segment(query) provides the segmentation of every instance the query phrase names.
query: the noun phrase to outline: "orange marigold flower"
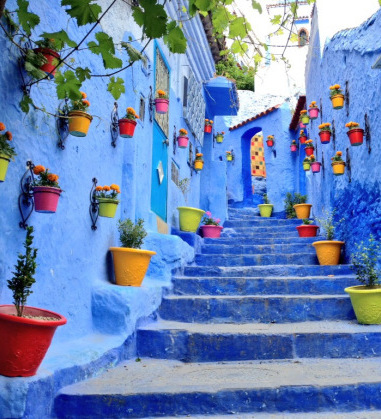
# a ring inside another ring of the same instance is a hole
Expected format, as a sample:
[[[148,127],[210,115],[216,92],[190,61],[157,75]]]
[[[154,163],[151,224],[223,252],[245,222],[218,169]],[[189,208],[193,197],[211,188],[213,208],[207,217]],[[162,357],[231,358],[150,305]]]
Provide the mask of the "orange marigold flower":
[[[166,94],[166,92],[162,90],[159,89],[157,92],[157,93],[161,98],[161,96],[165,96]]]
[[[336,154],[336,155],[341,156],[342,156],[342,152],[341,151],[337,151]]]
[[[88,108],[90,106],[90,102],[87,100],[82,100],[82,103],[86,105]]]
[[[117,188],[116,193],[120,194],[118,193],[121,193],[120,189],[118,189]]]
[[[41,165],[36,165],[38,166],[35,166],[33,170],[34,174],[38,175],[43,172],[45,171],[45,167]]]
[[[98,191],[102,191],[103,189],[103,187],[101,186],[96,186],[95,190]]]
[[[0,131],[4,131],[6,128],[7,127],[3,124],[5,123],[0,122]]]
[[[272,139],[274,139],[274,136],[272,135],[268,135],[267,138],[271,140]]]
[[[87,98],[87,94],[84,92],[80,92],[82,96],[82,99],[86,99]]]
[[[205,122],[209,122],[209,119],[205,119]]]
[[[208,121],[212,124],[213,124],[213,120]]]
[[[196,153],[196,157],[199,157],[203,156],[203,153]]]
[[[180,134],[183,135],[187,135],[188,133],[189,132],[185,129],[181,128],[179,131]]]
[[[110,186],[111,190],[116,190],[114,191],[119,190],[119,186],[115,184],[111,184]]]
[[[111,190],[110,186],[109,186],[105,185],[107,186],[103,186],[103,190],[106,191],[110,191]]]
[[[335,84],[333,87],[336,89],[340,89],[341,86],[339,84]]]
[[[301,113],[302,114],[306,114],[307,112],[307,110],[301,110],[300,114]]]
[[[49,181],[54,182],[56,182],[58,180],[59,176],[55,174],[49,174],[47,177]]]
[[[8,141],[12,141],[12,139],[13,137],[11,132],[10,131],[6,131],[5,134],[7,138]]]
[[[140,119],[139,115],[135,114],[135,118],[138,119]]]
[[[309,156],[311,160],[316,158],[315,157],[315,156],[316,155],[312,154]]]
[[[136,114],[135,110],[131,107],[129,107],[126,109],[127,113],[134,114]]]
[[[331,87],[328,89],[333,90],[336,88],[334,86],[329,86]]]

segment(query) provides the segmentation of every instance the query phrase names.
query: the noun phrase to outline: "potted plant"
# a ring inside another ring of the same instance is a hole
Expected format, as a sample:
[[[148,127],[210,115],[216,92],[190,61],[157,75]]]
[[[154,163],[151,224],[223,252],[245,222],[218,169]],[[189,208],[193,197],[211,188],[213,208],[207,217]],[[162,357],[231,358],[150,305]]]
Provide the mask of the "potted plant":
[[[159,89],[158,91],[157,89],[157,95],[158,95],[155,99],[155,105],[156,113],[160,114],[164,114],[167,113],[169,104],[169,100],[167,95],[165,91]]]
[[[301,144],[305,144],[306,140],[307,140],[307,136],[305,134],[304,130],[300,130],[299,136],[299,140]]]
[[[333,240],[335,236],[335,230],[338,224],[344,220],[340,220],[336,222],[334,220],[336,210],[331,211],[331,212],[323,210],[323,218],[316,218],[320,225],[323,230],[326,240],[318,241],[311,244],[315,247],[315,249],[320,265],[335,265],[339,264],[340,257],[341,253],[341,249],[344,244],[344,241],[339,241]]]
[[[213,120],[205,119],[204,130],[205,133],[211,133],[212,131]]]
[[[306,126],[305,123],[304,125],[300,119],[299,121],[299,128],[302,129],[306,128]]]
[[[219,225],[220,223],[220,219],[216,219],[212,217],[212,215],[210,211],[205,212],[205,215],[202,221],[203,225],[201,227],[202,233],[204,238],[220,238],[223,227]]]
[[[342,109],[344,105],[344,96],[342,92],[341,87],[339,84],[334,84],[336,85],[330,86],[330,96],[332,103],[334,109]]]
[[[305,171],[309,171],[311,166],[311,162],[309,158],[310,157],[305,157],[303,161],[303,170]]]
[[[307,195],[303,195],[299,193],[291,193],[289,191],[286,195],[285,201],[285,210],[286,216],[288,219],[297,217],[294,205],[301,204],[305,204],[307,201]],[[309,217],[309,212],[308,215]]]
[[[355,122],[349,122],[345,125],[348,129],[348,130],[347,134],[349,138],[350,142],[352,146],[359,146],[364,143],[363,142],[364,130],[360,128],[359,129],[359,124]]]
[[[379,309],[381,306],[381,291],[380,280],[381,272],[377,268],[377,264],[380,259],[380,245],[371,234],[367,243],[362,242],[356,245],[357,251],[351,255],[352,261],[352,269],[355,271],[357,280],[364,285],[352,286],[344,289],[350,296],[351,301],[358,323],[363,324],[381,324],[381,313]]]
[[[294,204],[293,207],[295,211],[296,218],[301,219],[307,219],[310,217],[310,213],[312,205],[313,204],[310,204],[306,203],[307,199],[307,195],[301,195],[302,199],[300,199],[300,203]]]
[[[67,322],[65,317],[57,313],[43,309],[26,306],[28,296],[33,292],[31,288],[35,281],[37,249],[33,248],[33,227],[29,226],[26,230],[26,238],[24,244],[25,254],[19,254],[13,277],[7,281],[8,287],[13,293],[13,305],[0,305],[0,338],[2,343],[0,347],[0,374],[11,377],[21,376],[25,377],[35,375],[51,343],[54,334],[57,327],[63,325]]]
[[[300,114],[300,118],[301,122],[305,125],[308,125],[310,120],[309,116],[307,114],[307,110],[301,110]]]
[[[134,134],[135,128],[137,124],[137,119],[139,119],[139,117],[136,112],[132,107],[128,107],[126,110],[126,114],[123,118],[118,121],[119,127],[119,132],[121,137],[126,138],[132,138]]]
[[[273,147],[274,145],[274,136],[272,135],[268,135],[267,138],[266,142],[268,147]]]
[[[319,109],[316,104],[316,101],[312,101],[309,106],[309,111],[308,109],[309,117],[312,121],[313,120],[317,119],[319,114]]]
[[[179,148],[186,148],[188,145],[189,138],[187,137],[188,131],[185,129],[181,128],[179,131],[179,136],[177,137],[178,143]]]
[[[196,232],[198,228],[202,218],[206,211],[196,208],[190,207],[178,207],[179,215],[179,223],[181,231],[192,232]]]
[[[332,130],[331,132],[331,124],[329,123],[323,123],[318,126],[319,130],[319,134],[320,138],[322,144],[326,144],[330,142]]]
[[[291,151],[292,152],[296,152],[298,147],[296,141],[297,140],[292,140],[290,147]]]
[[[13,137],[11,131],[7,131],[1,135],[1,131],[5,131],[6,127],[1,121],[0,123],[0,182],[3,182],[5,180],[8,167],[10,161],[13,160],[16,155],[14,148],[10,144],[10,140],[11,142]]]
[[[33,191],[34,204],[36,212],[49,213],[56,213],[59,198],[62,191],[57,182],[59,177],[58,175],[51,173],[42,165],[38,165],[33,168],[33,173],[39,177],[34,180],[32,187]]]
[[[114,218],[116,213],[117,207],[120,201],[117,198],[120,191],[119,185],[113,184],[109,185],[111,186],[96,186],[94,193],[94,198],[98,201],[99,205],[99,216],[104,217],[110,218]]]
[[[222,143],[224,139],[224,136],[225,132],[223,131],[221,132],[217,132],[216,137],[216,142],[218,143]]]
[[[58,65],[60,60],[60,56],[58,52],[60,46],[56,42],[54,39],[44,38],[36,42],[37,48],[33,49],[33,52],[38,55],[43,57],[42,63],[37,67],[42,71],[48,75],[49,79],[53,79],[55,75],[56,71]]]
[[[263,204],[259,204],[258,206],[260,213],[261,217],[271,217],[273,206],[270,202],[268,198],[267,194],[263,194]]]
[[[226,157],[227,161],[233,161],[234,157],[232,153],[232,151],[228,151],[230,150],[226,151]]]
[[[86,137],[91,122],[93,118],[87,111],[90,103],[87,99],[87,94],[81,91],[82,98],[79,100],[71,100],[71,104],[70,109],[68,114],[69,120],[69,133],[74,136],[79,137]]]
[[[200,171],[202,170],[204,165],[203,154],[201,153],[196,153],[196,155],[194,163],[194,168],[196,171]]]
[[[151,257],[157,252],[140,249],[147,234],[144,228],[144,220],[139,218],[135,225],[129,218],[123,221],[119,220],[118,225],[118,230],[120,234],[120,242],[122,243],[122,247],[110,247],[111,253],[112,251],[115,276],[115,281],[117,285],[126,286],[133,286],[140,287],[149,265]]]
[[[343,175],[345,171],[345,163],[342,159],[342,153],[341,151],[337,151],[334,157],[331,158],[332,162],[331,163],[331,167],[332,165],[334,175],[337,176]]]
[[[311,167],[313,173],[318,173],[320,172],[321,164],[320,162],[316,161],[315,155],[313,153],[310,157]]]
[[[305,145],[305,153],[307,156],[311,156],[313,154],[314,150],[313,140],[311,139],[310,139],[306,141],[304,145]]]
[[[302,221],[302,225],[296,227],[299,237],[316,237],[319,227],[316,225],[314,225],[312,220],[307,219],[303,219]]]

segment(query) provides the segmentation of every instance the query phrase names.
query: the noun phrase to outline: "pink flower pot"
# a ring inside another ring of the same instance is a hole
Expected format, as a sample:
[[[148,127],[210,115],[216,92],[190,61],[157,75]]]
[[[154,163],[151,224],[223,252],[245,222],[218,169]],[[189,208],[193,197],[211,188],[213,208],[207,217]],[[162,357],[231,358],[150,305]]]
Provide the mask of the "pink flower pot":
[[[290,148],[292,152],[296,152],[297,150],[297,145],[294,145],[294,144],[290,146]]]
[[[326,144],[330,142],[331,136],[331,132],[329,131],[320,131],[319,134],[321,141],[322,144]]]
[[[314,151],[314,147],[307,147],[309,148],[305,148],[305,153],[307,156],[311,156],[312,155]]]
[[[223,228],[222,226],[208,225],[203,225],[202,227],[201,225],[202,233],[204,238],[220,238],[221,232]]]
[[[355,128],[348,131],[347,134],[349,138],[350,142],[352,146],[360,146],[362,143],[363,145],[363,140],[364,130],[359,128]]]
[[[189,138],[185,136],[178,136],[178,144],[179,148],[186,148],[188,145]]]
[[[312,119],[313,120],[318,118],[319,113],[319,109],[317,108],[310,108],[308,111],[310,119]]]
[[[306,128],[306,125],[301,122],[299,122],[299,128],[303,129]]]
[[[55,213],[57,208],[59,198],[62,191],[60,188],[44,186],[35,186],[33,189],[33,193],[35,209],[36,212],[49,213]]]
[[[205,125],[204,128],[204,132],[207,133],[211,133],[212,131],[212,125]]]
[[[155,102],[156,113],[163,114],[167,113],[169,104],[169,100],[167,99],[161,98],[157,98],[156,97]]]
[[[321,163],[319,162],[315,162],[311,163],[311,168],[313,173],[319,173],[321,168]]]

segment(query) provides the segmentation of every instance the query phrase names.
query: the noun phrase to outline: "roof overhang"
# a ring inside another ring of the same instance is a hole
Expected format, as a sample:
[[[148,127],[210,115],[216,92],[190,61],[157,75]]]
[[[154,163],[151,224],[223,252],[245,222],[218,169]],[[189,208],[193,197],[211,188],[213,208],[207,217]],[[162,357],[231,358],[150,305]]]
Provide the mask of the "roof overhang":
[[[222,76],[217,76],[204,83],[205,97],[208,107],[214,115],[228,116],[233,116],[237,115],[239,108],[239,101],[235,81]]]

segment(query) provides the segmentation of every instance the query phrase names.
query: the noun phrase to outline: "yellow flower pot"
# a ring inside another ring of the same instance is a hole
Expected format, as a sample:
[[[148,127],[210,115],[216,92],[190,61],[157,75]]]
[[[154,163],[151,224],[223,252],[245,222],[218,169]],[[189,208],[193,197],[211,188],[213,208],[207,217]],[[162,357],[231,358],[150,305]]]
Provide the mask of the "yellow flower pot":
[[[204,165],[204,161],[199,160],[195,160],[194,164],[194,168],[196,171],[200,171],[202,170]]]
[[[345,170],[345,162],[340,162],[340,161],[338,162],[332,162],[331,165],[333,169],[333,173],[335,176],[339,176],[344,174]]]
[[[259,204],[258,206],[260,213],[261,217],[271,217],[272,212],[273,208],[273,205],[271,204]]]
[[[205,211],[196,208],[188,207],[178,207],[179,215],[179,222],[181,231],[196,232],[198,228],[202,218],[205,213]]]
[[[309,171],[310,169],[310,163],[303,163],[303,170],[305,171]]]
[[[310,120],[309,116],[307,115],[303,115],[301,118],[302,123],[306,125],[309,124]]]
[[[233,160],[233,156],[231,155],[227,155],[226,157],[227,161],[232,161]]]
[[[368,288],[362,285],[360,286],[354,286],[345,288],[345,292],[349,294],[351,301],[358,323],[363,324],[381,324],[381,287]]]
[[[104,217],[110,218],[114,218],[116,213],[117,208],[119,203],[119,200],[107,198],[96,198],[99,203],[99,216]]]
[[[339,241],[332,241],[326,240],[324,241],[319,241],[312,243],[315,248],[318,259],[320,265],[338,265],[340,260],[341,249],[345,242]]]
[[[216,142],[218,143],[222,143],[224,139],[224,136],[222,135],[217,135],[216,138]]]
[[[295,209],[296,215],[298,219],[305,219],[310,218],[310,212],[312,205],[313,204],[309,204],[303,203],[305,204],[296,204],[292,207]]]
[[[81,137],[86,137],[91,122],[93,118],[91,115],[83,111],[70,111],[69,114],[69,133],[74,136]]]
[[[6,181],[5,180],[8,167],[10,161],[10,157],[9,156],[2,153],[0,153],[0,182]]]
[[[152,251],[138,249],[118,247],[111,247],[110,250],[113,254],[113,258],[115,277],[116,284],[123,286],[134,286],[139,287],[143,280],[149,265],[151,257],[157,253]]]
[[[344,95],[340,94],[336,94],[338,95],[331,96],[331,98],[332,104],[334,109],[342,109],[344,105]]]

